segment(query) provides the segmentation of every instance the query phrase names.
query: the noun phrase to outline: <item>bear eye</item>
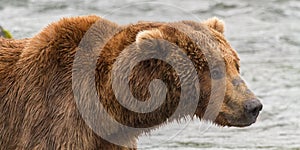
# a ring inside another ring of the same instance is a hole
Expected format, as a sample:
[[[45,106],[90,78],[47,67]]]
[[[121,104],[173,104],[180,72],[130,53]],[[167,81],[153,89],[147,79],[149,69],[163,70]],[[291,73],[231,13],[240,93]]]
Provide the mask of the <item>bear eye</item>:
[[[211,77],[214,79],[221,79],[224,75],[224,74],[220,68],[213,68],[211,72]]]
[[[236,63],[235,65],[238,72],[240,73],[240,66]]]

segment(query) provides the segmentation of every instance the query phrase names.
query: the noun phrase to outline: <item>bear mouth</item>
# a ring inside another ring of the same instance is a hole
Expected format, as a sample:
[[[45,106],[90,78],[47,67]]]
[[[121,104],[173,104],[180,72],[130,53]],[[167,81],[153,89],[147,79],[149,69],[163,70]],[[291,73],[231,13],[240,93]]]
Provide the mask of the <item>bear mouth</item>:
[[[257,118],[257,116],[252,118],[247,117],[243,115],[239,117],[232,117],[232,115],[221,113],[220,113],[214,122],[218,125],[222,126],[235,127],[246,127],[251,125],[256,122]]]
[[[234,123],[234,121],[228,124],[231,124],[231,126],[240,127],[246,127],[251,125],[256,122],[256,120],[247,122],[243,122],[238,120],[239,121],[235,121]]]

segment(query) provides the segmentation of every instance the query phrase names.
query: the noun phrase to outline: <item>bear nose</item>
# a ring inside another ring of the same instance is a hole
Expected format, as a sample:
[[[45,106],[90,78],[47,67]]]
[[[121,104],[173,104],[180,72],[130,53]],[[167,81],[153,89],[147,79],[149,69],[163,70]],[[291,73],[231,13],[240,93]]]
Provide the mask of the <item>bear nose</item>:
[[[253,117],[256,118],[261,110],[262,110],[263,105],[261,103],[258,99],[251,99],[253,100],[249,100],[245,101],[244,106],[245,111],[246,113],[249,117]]]

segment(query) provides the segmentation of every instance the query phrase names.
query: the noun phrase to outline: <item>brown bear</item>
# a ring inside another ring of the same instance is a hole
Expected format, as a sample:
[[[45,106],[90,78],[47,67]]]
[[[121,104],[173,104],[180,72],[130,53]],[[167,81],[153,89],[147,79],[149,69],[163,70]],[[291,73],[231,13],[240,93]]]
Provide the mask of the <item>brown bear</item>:
[[[212,121],[221,126],[233,126],[242,127],[250,125],[255,122],[262,105],[254,94],[249,90],[239,74],[239,59],[237,54],[224,37],[224,23],[216,17],[203,22],[187,21],[182,21],[170,23],[162,22],[140,22],[133,24],[121,26],[96,16],[85,16],[83,17],[65,18],[48,26],[41,32],[32,38],[19,40],[0,39],[0,149],[108,149],[114,150],[121,149],[136,149],[136,140],[139,135],[158,127],[163,123],[194,116]],[[164,94],[165,100],[156,105],[155,94]],[[123,64],[130,66],[129,76],[122,75],[128,73]],[[129,93],[125,86],[120,86],[128,80]],[[112,120],[116,121],[124,126],[114,126]],[[140,106],[149,107],[154,98],[154,106],[144,109]],[[105,118],[104,113],[108,114],[111,118]],[[97,101],[92,101],[92,97],[96,97]],[[114,80],[113,76],[121,77]],[[144,56],[151,56],[144,60]],[[137,98],[135,102],[131,97]],[[189,59],[183,59],[185,55]],[[136,65],[131,63],[137,61]]]

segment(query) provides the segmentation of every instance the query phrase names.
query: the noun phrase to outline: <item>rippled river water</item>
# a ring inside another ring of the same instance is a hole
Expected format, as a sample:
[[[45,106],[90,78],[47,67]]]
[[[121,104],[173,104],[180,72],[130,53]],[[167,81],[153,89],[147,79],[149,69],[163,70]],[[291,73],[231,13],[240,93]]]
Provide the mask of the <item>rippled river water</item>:
[[[120,24],[133,23],[139,20],[171,21],[178,20],[203,20],[213,16],[217,16],[225,21],[227,26],[225,35],[232,45],[240,54],[242,75],[252,89],[262,100],[264,108],[256,124],[246,128],[220,128],[206,123],[202,123],[198,120],[183,122],[180,126],[176,123],[167,125],[147,135],[140,137],[139,149],[155,149],[160,150],[164,149],[189,150],[196,149],[221,150],[232,149],[241,150],[258,149],[281,150],[291,149],[295,150],[300,149],[300,0],[259,0],[255,1],[241,0],[193,0],[189,1],[175,0],[138,2],[131,0],[120,1],[110,0],[99,1],[93,0],[0,0],[0,25],[10,30],[15,38],[32,37],[48,24],[62,17],[93,14],[103,16]]]

